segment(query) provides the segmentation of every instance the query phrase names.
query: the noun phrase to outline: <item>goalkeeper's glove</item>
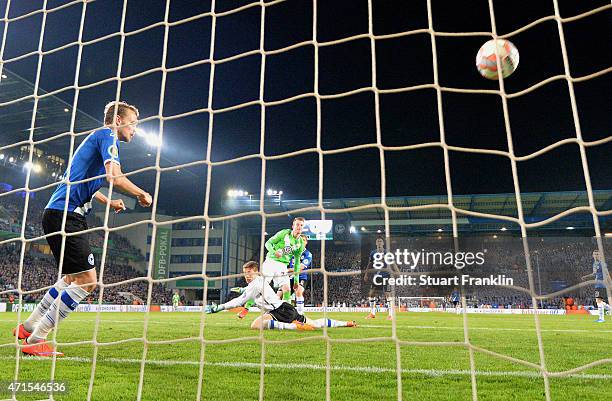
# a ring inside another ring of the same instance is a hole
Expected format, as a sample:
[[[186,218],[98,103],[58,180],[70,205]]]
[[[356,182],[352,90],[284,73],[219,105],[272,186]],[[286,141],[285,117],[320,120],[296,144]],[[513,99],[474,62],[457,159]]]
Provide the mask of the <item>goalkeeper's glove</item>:
[[[209,314],[214,313],[220,312],[222,309],[220,306],[213,303],[212,305],[207,305],[205,309],[205,313]]]
[[[232,287],[231,289],[230,287],[230,292],[232,292],[240,294],[244,293],[244,292],[246,289],[246,287]]]

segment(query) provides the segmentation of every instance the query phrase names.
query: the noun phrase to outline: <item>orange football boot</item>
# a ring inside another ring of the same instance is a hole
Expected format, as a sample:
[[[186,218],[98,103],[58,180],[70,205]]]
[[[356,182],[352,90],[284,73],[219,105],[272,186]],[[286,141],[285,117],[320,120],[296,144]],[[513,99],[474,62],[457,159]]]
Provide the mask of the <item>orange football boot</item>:
[[[27,338],[32,334],[26,330],[23,325],[24,324],[19,324],[18,329],[13,328],[12,330],[13,336],[17,336],[18,339],[25,339]]]
[[[55,351],[55,349],[48,343],[44,341],[33,344],[28,344],[25,338],[22,344],[24,346],[21,350],[23,354],[34,356],[45,357],[52,357],[53,355],[60,356],[65,356],[62,352]]]

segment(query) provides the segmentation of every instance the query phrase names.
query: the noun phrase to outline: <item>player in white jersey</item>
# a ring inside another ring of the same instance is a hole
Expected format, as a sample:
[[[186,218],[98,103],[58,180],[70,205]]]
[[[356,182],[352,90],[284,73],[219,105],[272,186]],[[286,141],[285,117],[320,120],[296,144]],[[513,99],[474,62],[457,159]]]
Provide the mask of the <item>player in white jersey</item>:
[[[281,300],[277,294],[262,276],[258,275],[258,263],[253,261],[243,264],[243,273],[248,284],[240,296],[220,305],[210,305],[206,307],[206,313],[215,313],[225,310],[233,309],[242,306],[249,300],[253,300],[256,305],[266,312],[254,320],[251,325],[251,329],[304,330],[312,330],[323,327],[354,327],[357,325],[352,321],[340,321],[329,319],[320,319],[314,320],[306,317],[298,313],[294,306]]]
[[[606,308],[610,312],[612,309],[606,301],[607,296],[606,281],[611,284],[610,274],[602,257],[598,250],[594,250],[592,255],[593,257],[593,272],[590,274],[583,277],[583,280],[593,277],[595,278],[596,282],[594,286],[595,290],[594,299],[595,297],[595,305],[598,309],[598,320],[595,322],[602,323],[605,321],[604,315]]]
[[[141,206],[148,207],[152,202],[151,195],[134,184],[121,172],[119,152],[119,142],[130,142],[135,135],[138,118],[138,108],[123,102],[112,102],[106,105],[104,112],[104,122],[106,126],[88,135],[75,151],[64,177],[71,183],[70,187],[64,182],[60,183],[52,195],[43,213],[42,224],[50,248],[59,267],[62,259],[61,270],[62,276],[47,292],[32,314],[12,332],[23,341],[22,353],[31,355],[49,357],[55,355],[63,355],[46,342],[49,332],[77,308],[78,304],[96,288],[97,277],[94,257],[86,234],[78,233],[88,229],[85,217],[91,210],[93,199],[111,208],[116,214],[126,209],[121,199],[111,200],[99,191],[105,181],[111,183],[114,188],[137,198]],[[61,231],[72,235],[62,238]],[[62,224],[65,212],[65,225]]]

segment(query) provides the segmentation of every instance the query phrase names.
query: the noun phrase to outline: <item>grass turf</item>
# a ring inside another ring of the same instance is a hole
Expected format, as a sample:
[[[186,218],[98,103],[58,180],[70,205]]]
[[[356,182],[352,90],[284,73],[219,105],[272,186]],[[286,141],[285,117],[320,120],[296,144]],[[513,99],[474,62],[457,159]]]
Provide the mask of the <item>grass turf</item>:
[[[391,340],[392,326],[382,313],[374,320],[364,320],[365,313],[331,313],[328,317],[345,320],[355,319],[362,327],[329,329],[330,344],[321,338],[322,332],[264,331],[265,347],[258,340],[260,333],[249,329],[249,324],[258,315],[254,313],[239,321],[232,312],[205,316],[204,336],[208,340],[229,340],[249,337],[240,341],[207,343],[203,349],[198,339],[201,315],[197,313],[152,313],[149,320],[147,339],[156,342],[197,337],[174,343],[151,343],[147,346],[142,395],[143,400],[196,400],[202,350],[204,355],[202,400],[253,400],[259,397],[262,354],[263,348],[265,367],[263,385],[265,400],[323,400],[326,395],[326,366],[328,346],[330,368],[329,391],[332,400],[395,400],[398,395],[397,358],[399,354],[401,369],[401,391],[403,400],[472,400],[469,350],[464,346],[463,317],[444,313],[399,313],[396,324],[397,339],[409,342],[451,342],[457,345],[397,344]],[[597,324],[591,315],[547,316],[540,316],[546,367],[553,372],[568,370],[601,359],[612,359],[612,322]],[[540,365],[540,356],[533,316],[513,315],[467,315],[470,340],[475,346]],[[544,380],[537,369],[503,359],[483,352],[474,351],[478,400],[545,400]],[[146,348],[141,340],[98,346],[92,395],[93,400],[131,400],[137,397],[142,358]],[[551,399],[556,401],[612,399],[612,361],[569,376],[549,378]],[[56,362],[55,379],[69,383],[69,394],[54,395],[55,400],[84,400],[87,396],[95,350],[93,344],[65,345],[58,348],[67,355]],[[97,341],[103,343],[143,337],[144,315],[137,313],[101,313]],[[2,313],[0,319],[0,383],[12,380],[15,372],[16,356],[11,328],[15,326],[17,313]],[[64,343],[92,340],[96,317],[94,313],[74,313],[60,325],[57,342]],[[19,381],[50,380],[51,360],[20,358],[19,363]],[[17,400],[44,399],[46,394],[18,394]],[[0,399],[10,398],[10,393],[0,391]],[[323,314],[313,313],[308,317],[319,318]]]

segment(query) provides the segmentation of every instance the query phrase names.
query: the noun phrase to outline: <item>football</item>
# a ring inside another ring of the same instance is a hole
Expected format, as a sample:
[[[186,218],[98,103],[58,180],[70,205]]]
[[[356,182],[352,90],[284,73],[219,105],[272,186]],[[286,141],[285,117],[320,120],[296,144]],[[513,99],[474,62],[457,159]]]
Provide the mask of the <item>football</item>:
[[[494,43],[497,42],[497,52],[500,57],[500,63],[502,71],[502,76],[505,78],[511,75],[516,69],[519,63],[519,53],[517,48],[510,41],[503,39],[497,39],[496,41],[490,40],[483,44],[479,50],[476,57],[476,66],[480,74],[485,78],[493,80],[498,79],[496,56],[495,47]]]

